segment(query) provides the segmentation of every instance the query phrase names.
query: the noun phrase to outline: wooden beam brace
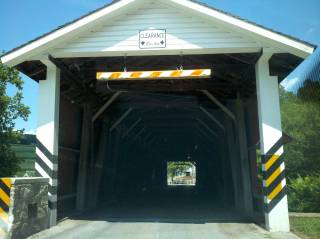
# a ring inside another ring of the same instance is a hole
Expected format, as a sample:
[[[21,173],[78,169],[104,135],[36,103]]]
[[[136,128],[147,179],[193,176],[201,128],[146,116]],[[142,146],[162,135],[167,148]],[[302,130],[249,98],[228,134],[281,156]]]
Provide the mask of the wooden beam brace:
[[[121,124],[122,121],[132,112],[133,108],[129,108],[114,124],[110,127],[110,132],[111,132],[120,124]]]
[[[147,136],[142,140],[144,141],[148,141],[146,140],[152,136],[152,133],[150,131],[148,135],[147,133]]]
[[[204,150],[208,152],[209,154],[214,153],[215,153],[215,151],[212,146],[213,146],[213,145],[209,143],[213,143],[215,142],[211,140],[209,136],[205,135],[204,136],[203,130],[201,133],[201,130],[199,126],[195,127],[199,130],[194,131],[196,132],[194,133],[197,138],[198,141],[205,146]]]
[[[49,55],[48,58],[50,61],[64,73],[70,81],[79,88],[83,90],[85,89],[85,87],[83,83],[77,80],[77,76],[75,76],[75,74],[69,70],[69,68],[60,60]]]
[[[119,97],[122,92],[115,92],[117,93],[113,94],[111,98],[96,112],[92,119],[92,123],[93,122],[109,107],[110,107],[113,102]]]
[[[209,91],[205,90],[201,91],[215,104],[220,107],[222,111],[226,113],[233,121],[236,121],[236,118],[234,114],[226,107],[213,96]]]
[[[155,136],[151,137],[151,138],[147,144],[147,145],[151,145],[153,142],[153,141],[158,137]]]
[[[216,123],[218,127],[219,127],[224,131],[225,131],[225,127],[212,115],[209,111],[204,108],[204,107],[201,106],[199,107],[201,111],[207,115],[212,121]]]
[[[135,123],[130,126],[125,135],[126,136],[128,136],[133,129],[140,123],[142,119],[140,117]]]
[[[196,128],[200,134],[201,135],[205,137],[206,138],[208,138],[206,139],[210,141],[213,142],[212,137],[210,137],[203,129],[202,130],[198,124],[196,127]]]
[[[94,102],[99,102],[100,100],[96,93],[94,92],[82,82],[84,82],[84,80],[78,80],[82,78],[81,75],[75,73],[70,71],[70,69],[59,59],[55,58],[50,55],[49,54],[48,59],[49,61],[53,63],[56,67],[60,69],[60,70],[66,78],[70,81],[72,85],[80,91],[82,95],[84,95],[91,100],[96,101]]]
[[[134,137],[134,140],[138,140],[137,139],[146,129],[145,125]]]
[[[213,135],[218,138],[220,137],[206,124],[206,123],[201,120],[202,119],[197,118],[196,120],[205,128],[208,130],[206,131],[208,131]]]

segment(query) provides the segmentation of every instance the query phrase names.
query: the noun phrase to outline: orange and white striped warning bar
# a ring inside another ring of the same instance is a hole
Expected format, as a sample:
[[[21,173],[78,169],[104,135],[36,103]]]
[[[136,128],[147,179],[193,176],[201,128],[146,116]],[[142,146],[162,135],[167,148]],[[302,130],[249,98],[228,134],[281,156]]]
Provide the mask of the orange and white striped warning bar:
[[[103,80],[107,81],[116,80],[152,80],[165,79],[192,78],[210,78],[211,74],[211,69],[195,69],[191,70],[180,70],[158,71],[145,71],[123,72],[97,72],[97,80]]]

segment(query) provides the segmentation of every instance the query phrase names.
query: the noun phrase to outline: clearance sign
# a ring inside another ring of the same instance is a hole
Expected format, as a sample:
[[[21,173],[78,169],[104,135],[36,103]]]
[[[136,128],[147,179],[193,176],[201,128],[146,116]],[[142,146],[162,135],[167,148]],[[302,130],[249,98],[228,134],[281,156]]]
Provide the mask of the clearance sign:
[[[162,48],[166,48],[166,30],[152,29],[148,30],[144,30],[139,32],[139,48],[142,49]]]

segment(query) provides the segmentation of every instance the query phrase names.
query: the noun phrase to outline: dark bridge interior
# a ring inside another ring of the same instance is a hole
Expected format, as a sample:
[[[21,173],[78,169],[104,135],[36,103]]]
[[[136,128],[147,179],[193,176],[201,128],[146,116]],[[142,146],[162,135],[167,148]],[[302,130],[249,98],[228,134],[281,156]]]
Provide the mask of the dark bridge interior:
[[[256,220],[263,219],[261,183],[258,179],[258,170],[256,152],[259,142],[257,104],[254,66],[260,55],[249,54],[130,57],[50,59],[62,69],[60,111],[58,213],[60,218],[70,215],[75,211],[87,212],[97,209],[109,220],[158,220],[163,219],[178,220],[202,220],[238,218],[245,214],[243,210],[246,200],[251,200],[255,213],[259,215]],[[96,71],[173,70],[181,66],[185,69],[210,68],[213,73],[211,79],[122,81],[103,83],[96,82]],[[196,186],[167,186],[167,162],[190,161],[196,163]],[[298,59],[290,58],[285,54],[276,54],[270,61],[270,72],[279,75],[279,81],[299,63]],[[41,80],[45,75],[43,71],[31,72],[37,62],[29,62],[19,67],[29,74],[34,74],[35,80]],[[118,92],[119,96],[92,124],[92,117]],[[220,102],[220,106],[212,101],[208,95],[212,95]],[[240,162],[241,158],[247,159],[247,166]],[[245,184],[251,193],[243,192]],[[79,199],[83,206],[79,211]]]
[[[111,114],[115,119],[109,119],[111,125],[128,110],[132,109],[129,114],[122,122],[121,126],[109,133],[105,161],[105,166],[103,182],[100,188],[100,201],[109,203],[111,209],[110,216],[116,218],[123,216],[130,218],[148,217],[150,219],[209,219],[214,216],[206,211],[208,206],[214,211],[213,207],[233,207],[234,201],[231,166],[227,157],[226,132],[210,119],[202,109],[207,109],[221,122],[227,120],[221,112],[209,102],[202,93],[188,94],[159,93],[155,94],[147,93],[145,94],[126,94],[114,104],[107,114]],[[196,186],[167,186],[167,165],[168,161],[191,161],[196,163],[197,176]],[[100,129],[101,134],[106,134],[107,129]],[[126,216],[122,214],[124,206]]]
[[[240,166],[230,164],[233,156],[239,163],[239,142],[237,130],[240,126],[235,122],[218,106],[211,101],[204,92],[198,91],[191,92],[153,92],[135,93],[123,92],[117,99],[104,113],[95,124],[93,139],[91,143],[93,147],[89,155],[91,166],[87,171],[88,185],[87,193],[88,205],[94,208],[99,208],[95,214],[83,214],[87,218],[98,218],[111,221],[167,221],[190,222],[223,221],[238,221],[247,219],[239,207],[243,200],[235,195],[235,186],[240,192],[242,185],[241,171]],[[167,162],[194,162],[196,166],[196,186],[167,185]],[[77,179],[76,171],[79,164],[69,165],[65,159],[59,166],[64,177],[70,177],[59,192],[63,194],[66,189],[76,191]],[[61,218],[76,208],[76,199],[66,198],[59,202]],[[227,106],[233,111],[235,105],[229,100],[224,99],[220,102]],[[248,144],[255,144],[255,136],[248,135]],[[65,139],[72,136],[72,131],[62,131]],[[256,168],[256,157],[253,153],[251,167]],[[246,129],[249,135],[252,130]],[[67,176],[65,170],[69,169]],[[251,108],[256,108],[254,103]],[[70,113],[71,109],[65,108]],[[251,177],[256,177],[253,172]]]

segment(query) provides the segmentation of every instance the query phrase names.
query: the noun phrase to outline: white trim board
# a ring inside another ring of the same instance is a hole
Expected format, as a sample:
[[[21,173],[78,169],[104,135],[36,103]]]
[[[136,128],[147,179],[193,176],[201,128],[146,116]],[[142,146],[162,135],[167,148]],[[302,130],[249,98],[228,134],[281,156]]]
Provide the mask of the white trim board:
[[[40,57],[58,44],[66,41],[89,29],[104,20],[120,15],[126,11],[147,2],[154,1],[152,0],[120,0],[80,19],[48,34],[17,49],[1,57],[1,61],[5,64],[10,66],[14,66],[28,60],[36,59]],[[190,0],[157,0],[160,2],[185,10],[190,13],[199,14],[215,22],[218,22],[231,28],[236,29],[242,32],[254,35],[275,46],[276,52],[287,52],[298,56],[304,58],[314,52],[314,47],[306,43],[291,38],[256,25],[211,8]],[[94,52],[90,53],[76,54],[70,53],[70,57],[75,56],[99,56],[107,56],[109,52],[102,53]],[[146,55],[150,53],[160,54],[157,52],[145,51],[135,53],[141,55]],[[216,52],[226,52],[227,49],[220,51],[216,48]],[[123,54],[114,52],[113,55]],[[164,54],[169,53],[164,50]],[[69,56],[63,55],[64,58]],[[243,52],[242,50],[238,50],[239,52]]]

